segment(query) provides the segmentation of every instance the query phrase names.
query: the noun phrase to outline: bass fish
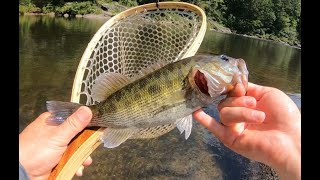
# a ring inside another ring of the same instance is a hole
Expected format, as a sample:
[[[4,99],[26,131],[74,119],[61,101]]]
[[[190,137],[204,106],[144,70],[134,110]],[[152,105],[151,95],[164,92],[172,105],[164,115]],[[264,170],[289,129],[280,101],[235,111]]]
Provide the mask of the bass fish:
[[[92,110],[93,116],[89,126],[95,126],[106,127],[101,139],[104,143],[104,147],[111,148],[117,147],[128,139],[141,138],[150,138],[157,137],[168,132],[177,127],[181,133],[185,132],[185,140],[190,136],[192,127],[192,113],[197,110],[209,104],[214,102],[216,98],[232,91],[237,83],[242,83],[246,88],[248,81],[248,71],[244,59],[237,59],[223,55],[217,56],[197,55],[164,65],[160,64],[151,65],[151,67],[141,71],[137,77],[130,78],[120,73],[109,73],[101,74],[94,82],[92,89],[92,98],[99,103],[87,106]],[[47,120],[47,123],[56,125],[60,124],[69,116],[79,108],[81,104],[69,102],[53,101],[47,101],[47,108],[51,115]]]

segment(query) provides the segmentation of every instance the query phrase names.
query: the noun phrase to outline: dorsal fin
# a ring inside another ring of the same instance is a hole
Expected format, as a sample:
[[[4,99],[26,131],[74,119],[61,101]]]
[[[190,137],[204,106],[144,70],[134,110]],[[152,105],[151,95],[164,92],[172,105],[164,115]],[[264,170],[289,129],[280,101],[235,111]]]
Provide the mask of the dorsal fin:
[[[98,101],[99,102],[103,101],[109,96],[116,91],[120,89],[131,82],[131,80],[123,74],[110,72],[108,73],[102,74],[98,77],[96,79],[94,82],[92,89],[92,97],[94,101]]]
[[[150,65],[147,67],[142,69],[134,76],[134,80],[140,79],[140,78],[145,76],[163,67],[169,63],[167,62],[157,62],[157,63]]]

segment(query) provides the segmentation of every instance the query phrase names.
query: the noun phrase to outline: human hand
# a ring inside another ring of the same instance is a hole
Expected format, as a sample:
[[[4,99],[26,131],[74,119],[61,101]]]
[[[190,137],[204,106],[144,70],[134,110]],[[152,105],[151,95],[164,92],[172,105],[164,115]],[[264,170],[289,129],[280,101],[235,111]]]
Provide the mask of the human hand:
[[[284,93],[276,88],[260,86],[249,82],[246,96],[243,87],[239,84],[233,93],[219,103],[218,108],[220,114],[221,124],[213,118],[206,114],[200,109],[193,114],[195,119],[203,125],[209,130],[226,146],[238,153],[246,157],[266,164],[276,169],[279,175],[283,179],[301,179],[301,113],[293,101]]]
[[[52,126],[45,123],[46,118],[50,116],[50,113],[48,112],[43,113],[24,129],[19,135],[19,161],[22,165],[26,171],[30,179],[47,179],[49,176],[52,170],[58,163],[72,138],[85,128],[91,120],[92,116],[92,112],[88,107],[82,106],[65,121],[65,122],[58,126]],[[76,174],[78,176],[82,176],[82,172],[84,168],[92,163],[92,159],[89,157],[78,170]]]

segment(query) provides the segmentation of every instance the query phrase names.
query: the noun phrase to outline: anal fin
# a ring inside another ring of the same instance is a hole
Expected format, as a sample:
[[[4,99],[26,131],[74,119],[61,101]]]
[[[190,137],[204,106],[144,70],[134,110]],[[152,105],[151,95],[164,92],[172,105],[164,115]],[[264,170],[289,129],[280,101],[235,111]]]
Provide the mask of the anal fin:
[[[110,148],[114,148],[119,146],[120,144],[124,142],[132,136],[132,134],[136,133],[137,131],[137,129],[133,128],[119,129],[111,128],[107,128],[104,132],[103,137],[102,135],[101,139],[104,143],[104,147]]]
[[[185,132],[185,139],[188,139],[189,135],[190,136],[192,128],[192,115],[192,114],[185,117],[181,118],[176,121],[177,128],[178,128],[181,134],[184,132]]]

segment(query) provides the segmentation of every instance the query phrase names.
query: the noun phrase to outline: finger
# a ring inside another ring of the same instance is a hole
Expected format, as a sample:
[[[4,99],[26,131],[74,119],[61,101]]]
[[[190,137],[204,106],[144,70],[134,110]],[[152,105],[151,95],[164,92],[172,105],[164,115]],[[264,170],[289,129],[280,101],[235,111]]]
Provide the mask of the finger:
[[[255,98],[248,96],[244,96],[240,97],[230,97],[226,98],[219,103],[218,105],[218,109],[219,111],[224,107],[240,107],[255,108],[256,106],[256,102]]]
[[[82,164],[77,171],[76,174],[78,176],[82,176],[83,174],[84,167]]]
[[[272,90],[273,89],[272,87],[262,86],[252,83],[248,83],[248,85],[247,94],[245,95],[255,97],[258,102],[264,94]]]
[[[264,121],[265,117],[265,113],[261,111],[259,111],[252,109],[241,107],[225,107],[221,109],[220,114],[220,118],[222,123],[227,126],[231,126],[237,123],[242,123],[244,122],[250,124],[254,124],[261,123]]]
[[[237,97],[244,96],[246,93],[246,89],[243,84],[239,83],[237,83],[234,89],[235,90],[233,90],[226,96],[231,97]]]
[[[225,129],[225,127],[218,122],[213,118],[205,113],[205,112],[200,109],[201,110],[198,110],[193,113],[193,117],[201,124],[214,134],[218,139],[221,139],[223,137]]]
[[[92,158],[89,156],[83,163],[79,168],[76,173],[77,176],[82,176],[83,174],[84,166],[89,166],[92,162]]]
[[[83,163],[82,165],[84,166],[88,166],[92,164],[92,162],[93,162],[91,157],[89,156]]]
[[[90,109],[88,107],[84,106],[82,106],[75,112],[70,116],[68,117],[66,121],[61,124],[58,129],[60,136],[64,137],[66,144],[68,144],[74,136],[84,129],[89,123],[92,117],[92,113]]]

